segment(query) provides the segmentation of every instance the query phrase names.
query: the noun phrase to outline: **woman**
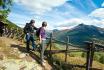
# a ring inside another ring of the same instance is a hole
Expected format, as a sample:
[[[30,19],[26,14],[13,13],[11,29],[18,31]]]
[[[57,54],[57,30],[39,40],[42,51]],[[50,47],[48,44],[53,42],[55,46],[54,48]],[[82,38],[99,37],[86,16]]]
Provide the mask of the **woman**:
[[[42,22],[42,27],[39,28],[39,39],[41,46],[41,60],[43,66],[44,64],[44,54],[46,43],[46,30],[45,29],[47,25],[47,22],[43,21],[45,22]]]

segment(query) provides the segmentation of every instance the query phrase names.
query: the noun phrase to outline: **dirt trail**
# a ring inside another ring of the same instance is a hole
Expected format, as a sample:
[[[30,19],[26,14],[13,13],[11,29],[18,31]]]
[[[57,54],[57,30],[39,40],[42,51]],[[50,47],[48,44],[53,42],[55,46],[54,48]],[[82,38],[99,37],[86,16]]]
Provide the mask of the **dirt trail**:
[[[21,42],[8,38],[2,37],[0,37],[0,70],[51,70],[51,67],[48,63],[47,61],[44,67],[44,68],[31,56],[31,52],[30,54],[26,53],[26,50],[24,46]],[[33,55],[34,57],[36,56],[34,55]]]

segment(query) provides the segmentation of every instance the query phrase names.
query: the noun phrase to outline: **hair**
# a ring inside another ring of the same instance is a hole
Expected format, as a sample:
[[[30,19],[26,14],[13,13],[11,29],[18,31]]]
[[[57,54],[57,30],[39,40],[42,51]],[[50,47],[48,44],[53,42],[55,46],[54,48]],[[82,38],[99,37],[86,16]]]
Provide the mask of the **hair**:
[[[30,24],[35,23],[35,20],[32,19],[30,22]]]
[[[47,26],[47,22],[43,21],[42,23],[42,27],[43,27]]]

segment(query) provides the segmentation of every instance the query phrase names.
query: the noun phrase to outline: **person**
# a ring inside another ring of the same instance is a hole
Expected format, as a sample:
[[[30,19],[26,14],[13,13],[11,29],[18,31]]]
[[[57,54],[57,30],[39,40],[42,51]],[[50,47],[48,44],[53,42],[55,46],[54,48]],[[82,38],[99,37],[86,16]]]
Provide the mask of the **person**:
[[[29,48],[30,42],[31,40],[32,44],[32,50],[36,49],[35,48],[34,35],[34,30],[36,30],[38,29],[34,26],[35,20],[31,20],[30,23],[26,23],[26,26],[24,27],[24,31],[26,35],[26,48],[28,53],[30,50],[30,46]],[[25,32],[25,30],[26,30],[26,31]]]
[[[44,54],[46,43],[46,30],[45,29],[47,25],[47,22],[43,21],[45,22],[42,22],[42,27],[39,28],[39,40],[41,48],[41,54],[40,58],[41,56],[41,62],[43,66],[45,61],[44,58]]]
[[[2,37],[4,32],[3,30],[4,28],[4,24],[3,26],[2,22],[0,22],[0,36]]]

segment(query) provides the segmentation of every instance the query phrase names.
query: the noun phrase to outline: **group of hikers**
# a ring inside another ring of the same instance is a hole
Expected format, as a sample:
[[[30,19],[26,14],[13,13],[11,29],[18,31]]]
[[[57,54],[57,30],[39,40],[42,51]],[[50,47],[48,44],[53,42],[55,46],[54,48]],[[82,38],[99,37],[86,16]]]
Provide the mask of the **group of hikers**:
[[[26,41],[26,48],[28,53],[31,49],[30,48],[30,41],[32,45],[32,50],[34,51],[37,47],[35,46],[37,46],[35,42],[36,38],[35,40],[36,37],[39,39],[39,41],[38,45],[40,45],[41,51],[40,55],[41,54],[40,58],[41,56],[41,61],[43,66],[45,61],[44,58],[45,45],[46,47],[45,43],[46,45],[46,29],[45,31],[47,24],[47,22],[43,21],[42,24],[42,26],[38,28],[35,26],[35,20],[32,19],[28,24],[27,22],[24,28],[25,37]],[[33,36],[37,36],[35,37]]]

